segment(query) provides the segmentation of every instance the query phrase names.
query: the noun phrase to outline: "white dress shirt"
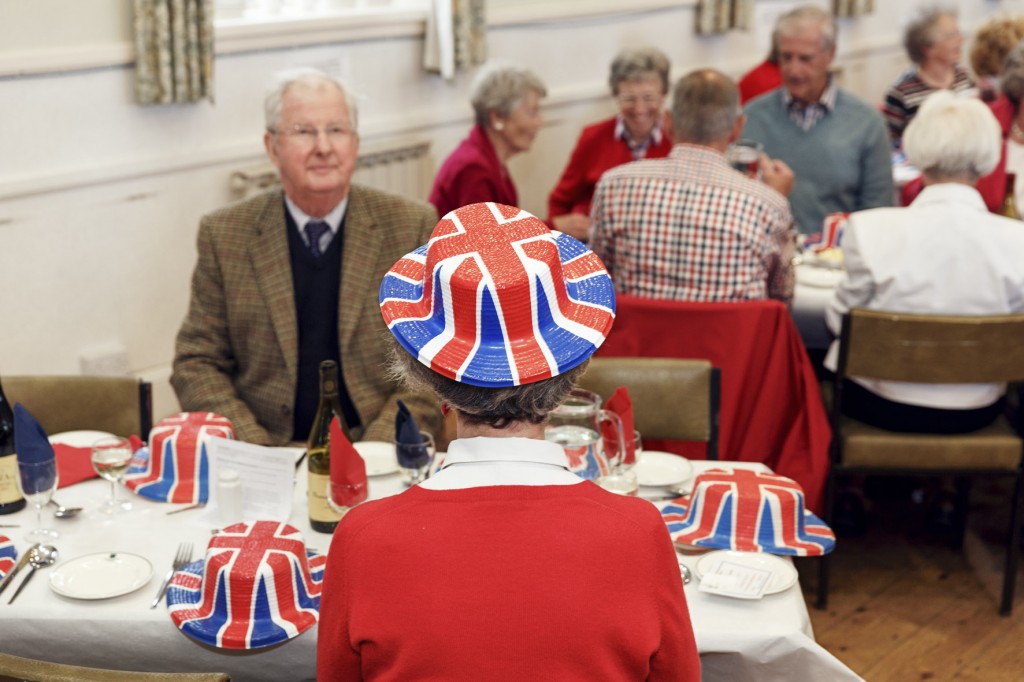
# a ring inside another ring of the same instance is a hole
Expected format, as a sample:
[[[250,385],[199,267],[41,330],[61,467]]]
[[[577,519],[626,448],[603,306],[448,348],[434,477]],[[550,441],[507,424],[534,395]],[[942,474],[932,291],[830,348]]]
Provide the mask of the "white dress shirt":
[[[543,440],[517,437],[506,438],[475,437],[454,440],[450,443],[442,468],[435,474],[419,485],[425,489],[442,490],[503,485],[570,485],[584,482],[581,478],[568,470],[569,463],[562,447],[556,443]]]
[[[319,249],[321,253],[325,251],[334,237],[338,232],[347,208],[348,195],[334,208],[320,219],[309,215],[300,209],[286,194],[285,201],[288,210],[295,223],[300,236],[305,244],[309,247],[309,240],[305,230],[306,224],[313,220],[320,220],[326,223],[330,229],[320,237]]]
[[[877,208],[852,214],[844,230],[842,245],[846,272],[826,310],[826,324],[838,335],[842,314],[855,307],[896,312],[957,315],[1010,314],[1024,312],[1024,223],[989,213],[981,196],[974,188],[953,182],[927,186],[908,208]],[[944,409],[972,409],[990,405],[1006,390],[1003,384],[956,385],[874,381],[864,379],[858,381],[874,393],[895,402]],[[838,340],[833,342],[823,364],[835,371],[838,354]]]

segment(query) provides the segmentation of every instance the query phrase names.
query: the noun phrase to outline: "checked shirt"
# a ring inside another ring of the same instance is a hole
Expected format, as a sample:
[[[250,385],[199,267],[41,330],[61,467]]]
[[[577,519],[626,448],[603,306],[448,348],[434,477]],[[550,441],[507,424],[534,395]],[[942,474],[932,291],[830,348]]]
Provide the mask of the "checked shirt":
[[[793,292],[791,217],[788,201],[773,189],[732,169],[720,152],[704,146],[676,144],[668,158],[643,160],[614,168],[601,177],[592,204],[593,233],[589,244],[606,265],[619,293],[662,299],[702,302],[720,302],[775,298],[788,302]]]

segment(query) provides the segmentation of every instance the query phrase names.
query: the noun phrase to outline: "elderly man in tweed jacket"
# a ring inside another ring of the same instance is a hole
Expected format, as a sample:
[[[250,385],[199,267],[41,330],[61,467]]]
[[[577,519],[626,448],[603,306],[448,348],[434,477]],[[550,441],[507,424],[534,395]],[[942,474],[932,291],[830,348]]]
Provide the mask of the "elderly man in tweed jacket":
[[[350,183],[358,152],[357,110],[342,86],[322,72],[304,70],[286,75],[267,97],[265,147],[280,174],[282,187],[204,216],[198,233],[198,260],[193,277],[190,307],[177,338],[172,383],[184,411],[213,411],[230,419],[240,440],[273,445],[306,440],[318,400],[318,364],[326,358],[338,361],[342,371],[342,405],[354,434],[366,440],[393,440],[396,397],[409,404],[422,428],[437,431],[441,417],[434,399],[402,390],[384,376],[386,329],[378,309],[378,288],[383,275],[397,259],[427,241],[437,218],[432,206]]]

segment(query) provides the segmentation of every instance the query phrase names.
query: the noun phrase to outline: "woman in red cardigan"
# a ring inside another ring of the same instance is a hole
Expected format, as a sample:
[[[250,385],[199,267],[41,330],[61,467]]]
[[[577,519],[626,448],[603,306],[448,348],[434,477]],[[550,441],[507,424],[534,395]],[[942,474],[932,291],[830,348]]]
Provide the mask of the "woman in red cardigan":
[[[647,500],[613,494],[573,474],[563,446],[545,439],[545,421],[572,388],[613,323],[614,289],[609,275],[593,251],[518,208],[490,203],[465,206],[438,223],[428,246],[401,259],[381,282],[381,311],[400,347],[395,347],[392,374],[434,392],[456,417],[458,438],[450,444],[441,470],[399,495],[357,505],[342,518],[331,543],[322,591],[318,631],[317,678],[321,681],[424,680],[510,682],[533,680],[612,682],[635,680],[684,682],[700,680],[700,665],[675,551],[658,509]]]
[[[471,87],[471,99],[476,121],[469,134],[444,162],[436,175],[429,199],[441,217],[462,206],[478,202],[491,201],[512,205],[518,205],[517,190],[505,164],[514,155],[529,150],[543,122],[539,100],[546,95],[546,88],[539,78],[530,71],[505,64],[492,62],[483,66],[476,76]]]
[[[668,90],[669,60],[661,51],[653,48],[624,50],[612,61],[609,84],[621,110],[616,116],[584,128],[561,178],[549,197],[548,220],[555,228],[582,240],[586,240],[590,225],[590,204],[597,182],[605,171],[624,163],[643,158],[661,158],[667,156],[672,146],[670,120],[663,109],[664,99]]]

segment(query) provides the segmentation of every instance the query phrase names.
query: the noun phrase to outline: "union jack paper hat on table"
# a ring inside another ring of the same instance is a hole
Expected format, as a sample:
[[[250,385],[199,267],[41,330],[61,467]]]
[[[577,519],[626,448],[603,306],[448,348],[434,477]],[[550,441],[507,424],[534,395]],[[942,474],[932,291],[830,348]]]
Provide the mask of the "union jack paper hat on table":
[[[3,579],[13,567],[17,558],[17,552],[12,540],[6,536],[0,535],[0,579]]]
[[[167,592],[167,601],[172,621],[185,634],[205,644],[220,648],[242,650],[254,649],[281,643],[297,636],[318,622],[320,598],[326,556],[306,550],[302,536],[294,526],[275,521],[239,522],[223,529],[210,540],[204,559],[189,564],[173,576]]]
[[[829,553],[835,546],[835,533],[816,516],[805,509],[804,494],[800,485],[788,477],[744,469],[730,471],[712,469],[697,476],[690,496],[678,499],[663,508],[661,513],[675,542],[697,547],[735,550],[797,556],[819,556]]]
[[[804,247],[816,253],[832,248],[836,248],[841,246],[843,232],[849,217],[849,212],[837,212],[826,215],[823,221],[821,232],[812,234],[805,240]]]
[[[550,229],[540,220],[519,208],[493,203],[476,203],[451,211],[438,222],[428,243],[399,260],[384,277],[380,290],[380,304],[384,320],[401,345],[423,364],[452,380],[483,387],[506,387],[531,383],[560,374],[584,362],[604,341],[615,317],[614,286],[601,260],[583,244],[568,235]]]
[[[148,447],[137,452],[126,478],[126,486],[141,496],[158,501],[177,503],[192,503],[207,502],[209,493],[209,461],[207,449],[210,438],[234,438],[233,428],[229,420],[215,413],[203,412],[185,412],[163,419],[150,431]]]

